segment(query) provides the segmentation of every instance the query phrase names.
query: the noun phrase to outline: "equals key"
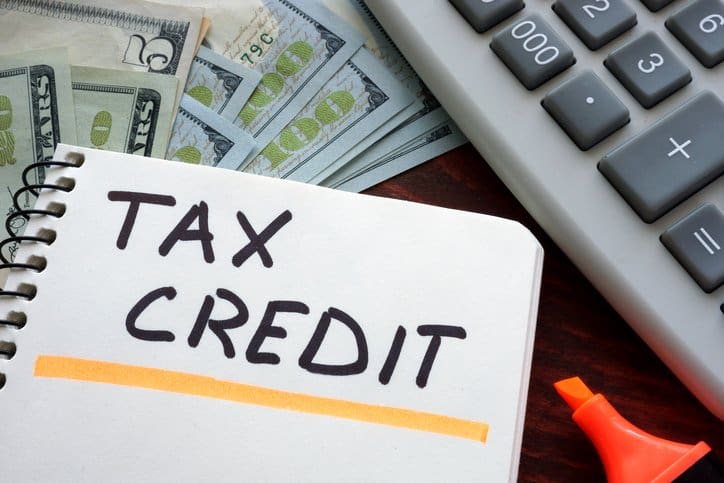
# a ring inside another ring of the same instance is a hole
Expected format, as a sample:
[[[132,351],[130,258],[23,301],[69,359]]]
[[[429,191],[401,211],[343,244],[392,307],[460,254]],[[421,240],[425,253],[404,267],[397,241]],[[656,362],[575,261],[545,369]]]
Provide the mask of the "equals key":
[[[686,270],[708,294],[724,284],[724,213],[712,203],[706,203],[666,230],[661,236],[661,241]]]

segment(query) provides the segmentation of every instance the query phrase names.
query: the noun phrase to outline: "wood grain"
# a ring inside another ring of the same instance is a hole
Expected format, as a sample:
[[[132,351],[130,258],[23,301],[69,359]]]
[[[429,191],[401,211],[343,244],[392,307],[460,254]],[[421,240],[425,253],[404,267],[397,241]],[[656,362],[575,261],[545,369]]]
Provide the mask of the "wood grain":
[[[596,392],[604,393],[621,414],[646,431],[661,437],[686,443],[705,441],[713,448],[720,461],[724,462],[724,423],[713,416],[700,404],[617,314],[529,215],[471,146],[467,144],[403,174],[370,189],[365,193],[511,218],[522,223],[532,231],[542,243],[545,251],[544,272],[519,474],[519,482],[605,482],[606,478],[594,448],[570,418],[570,411],[551,386],[557,380],[578,375]]]

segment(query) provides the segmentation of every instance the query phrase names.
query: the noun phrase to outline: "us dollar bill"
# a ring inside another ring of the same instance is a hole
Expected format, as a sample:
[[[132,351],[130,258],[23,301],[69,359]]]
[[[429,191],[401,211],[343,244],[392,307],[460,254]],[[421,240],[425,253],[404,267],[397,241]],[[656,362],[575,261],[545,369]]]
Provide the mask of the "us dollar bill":
[[[431,158],[423,158],[426,154],[435,152],[435,148],[427,149],[425,143],[415,142],[417,140],[425,140],[432,143],[442,141],[445,137],[431,137],[430,134],[443,126],[452,123],[451,119],[443,109],[437,109],[413,123],[406,123],[368,148],[341,166],[332,165],[317,175],[309,182],[325,186],[334,186],[358,173],[371,167],[384,158],[395,159],[394,154],[398,150],[406,148],[410,145],[418,146],[417,155],[414,159],[419,160],[418,164]],[[451,128],[448,133],[459,132]],[[414,158],[407,156],[406,161]],[[420,129],[425,129],[421,134]],[[462,139],[461,144],[466,141]]]
[[[431,95],[415,72],[397,48],[368,8],[362,0],[324,0],[323,2],[330,10],[352,26],[364,36],[364,46],[375,55],[396,78],[417,97],[412,105],[417,108],[414,112],[430,109],[425,103]],[[433,107],[438,107],[436,103]]]
[[[245,168],[246,172],[301,181],[307,181],[326,166],[388,122],[398,113],[413,102],[414,98],[367,49],[360,49],[325,85],[282,132],[260,152],[258,156]]]
[[[71,86],[70,69],[67,62],[67,52],[62,49],[30,52],[17,56],[0,56],[0,214],[4,220],[19,210],[32,209],[36,198],[29,190],[19,195],[17,207],[13,201],[13,194],[23,185],[22,174],[25,168],[33,163],[52,159],[55,147],[60,142],[76,144],[75,122]],[[8,236],[22,235],[27,220],[20,215],[8,220]],[[42,184],[45,178],[45,169],[38,168],[28,172],[27,179],[29,184]],[[10,244],[3,247],[2,255],[7,260],[13,260],[18,245]]]
[[[466,138],[453,122],[449,121],[427,132],[391,153],[388,154],[343,180],[332,185],[327,186],[346,191],[360,192],[372,186],[399,174],[424,162],[447,152],[467,142]]]
[[[417,109],[402,123],[375,143],[373,152],[361,153],[373,144],[362,144],[356,149],[351,150],[341,159],[311,181],[317,183],[322,183],[324,179],[334,174],[339,180],[340,176],[334,172],[343,169],[348,176],[350,171],[356,172],[371,166],[376,159],[384,155],[392,155],[395,150],[409,143],[419,146],[415,153],[405,156],[407,170],[413,161],[418,164],[430,158],[424,159],[426,153],[440,152],[444,146],[455,146],[466,142],[464,139],[457,144],[449,141],[461,138],[457,133],[454,138],[429,136],[430,132],[450,118],[404,58],[372,13],[362,0],[324,0],[325,4],[334,12],[348,22],[365,36],[365,45],[410,89],[415,92],[417,99],[415,105]],[[437,147],[432,146],[427,149],[423,143],[426,139],[430,143],[439,143]],[[451,136],[459,131],[452,123],[449,131]]]
[[[142,72],[135,72],[76,66],[72,66],[71,74],[75,110],[77,139],[80,146],[163,158],[167,150],[170,131],[174,116],[174,103],[177,86],[177,78],[170,76],[160,76]]]
[[[68,46],[71,65],[78,65],[150,72],[175,76],[180,86],[184,86],[194,53],[202,17],[202,9],[162,5],[141,0],[84,0],[71,2],[60,0],[0,0],[0,17],[2,21],[0,32],[0,54],[17,49],[19,38],[23,49],[45,48],[57,46]],[[180,100],[180,88],[175,99]]]
[[[189,96],[183,95],[173,127],[168,149],[165,158],[171,160],[230,169],[236,169],[247,156],[251,150],[255,146],[253,138],[248,134]]]
[[[266,146],[300,111],[324,85],[362,45],[363,39],[361,35],[317,1],[259,0],[190,0],[195,4],[205,6],[205,14],[211,18],[213,24],[204,41],[211,49],[262,74],[261,82],[233,123],[250,132],[260,147]]]
[[[226,58],[201,45],[192,64],[184,92],[225,118],[233,121],[246,103],[261,79],[261,74],[244,65]]]

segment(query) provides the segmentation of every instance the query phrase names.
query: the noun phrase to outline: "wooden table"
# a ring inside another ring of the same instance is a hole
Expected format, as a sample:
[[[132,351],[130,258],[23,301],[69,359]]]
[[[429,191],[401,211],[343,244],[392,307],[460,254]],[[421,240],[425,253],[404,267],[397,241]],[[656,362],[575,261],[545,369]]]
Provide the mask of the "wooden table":
[[[621,414],[646,431],[661,437],[687,443],[706,441],[715,451],[720,461],[724,463],[724,423],[713,416],[699,403],[618,315],[544,232],[495,175],[471,145],[467,144],[416,168],[370,189],[366,193],[505,217],[520,221],[537,236],[545,250],[544,272],[519,474],[519,482],[606,482],[603,468],[593,447],[570,418],[571,411],[552,388],[552,382],[578,374],[595,392],[603,392]]]

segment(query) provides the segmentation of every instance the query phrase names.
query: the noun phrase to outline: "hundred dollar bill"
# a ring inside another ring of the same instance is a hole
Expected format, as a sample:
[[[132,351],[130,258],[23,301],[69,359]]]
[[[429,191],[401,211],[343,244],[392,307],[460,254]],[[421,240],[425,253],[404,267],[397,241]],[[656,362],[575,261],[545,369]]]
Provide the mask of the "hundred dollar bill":
[[[334,163],[313,178],[309,183],[327,186],[334,186],[359,172],[367,169],[386,157],[393,157],[394,152],[405,147],[409,144],[413,144],[416,139],[429,139],[429,142],[435,142],[443,138],[427,138],[429,133],[452,121],[443,109],[436,109],[412,123],[406,123],[383,138],[341,166]],[[424,127],[422,134],[418,131]],[[418,151],[424,155],[425,151]],[[420,145],[420,150],[424,146]]]
[[[365,44],[407,87],[415,92],[417,97],[415,105],[419,108],[394,130],[386,135],[381,142],[375,144],[376,151],[375,155],[380,154],[383,148],[389,155],[396,149],[414,140],[425,139],[445,145],[444,138],[434,139],[426,134],[445,119],[450,119],[437,101],[407,62],[369,9],[362,0],[324,0],[328,8],[348,22],[365,36]],[[370,152],[363,156],[358,156],[371,144],[363,144],[347,153],[345,157],[339,160],[325,172],[323,176],[329,175],[349,162],[355,165],[355,171],[370,165]],[[431,147],[429,152],[439,152],[441,147]],[[318,176],[313,182],[321,182]]]
[[[13,194],[23,185],[22,176],[23,170],[32,163],[52,159],[56,144],[60,142],[75,144],[76,138],[70,71],[67,61],[67,52],[63,49],[29,52],[22,55],[0,57],[0,216],[3,220],[20,209],[31,209],[36,197],[29,191],[25,191],[18,199],[19,207],[13,204]],[[21,216],[9,220],[9,236],[22,234],[27,220]],[[45,178],[45,169],[40,168],[29,171],[27,181],[31,184],[41,184]],[[3,246],[2,255],[7,260],[14,259],[17,244]],[[0,235],[0,240],[7,237]]]
[[[233,123],[252,133],[259,147],[265,147],[299,112],[334,74],[362,46],[362,36],[317,1],[259,0],[184,0],[184,2],[205,7],[205,15],[211,18],[212,25],[204,41],[212,50],[262,73],[260,84]],[[168,3],[176,0],[161,0]]]
[[[251,136],[214,112],[189,96],[184,94],[180,104],[169,143],[166,159],[231,169],[236,169],[246,157],[254,146],[254,142]]]
[[[17,48],[18,41],[23,49],[68,46],[71,64],[78,65],[141,71],[172,75],[178,79],[180,86],[184,86],[194,53],[202,17],[202,9],[167,6],[141,0],[86,0],[73,2],[58,0],[0,0],[0,53],[7,53]],[[175,99],[180,99],[180,88]]]
[[[187,94],[227,119],[234,121],[261,79],[261,74],[237,62],[232,61],[202,46],[199,50],[192,64],[184,91]]]
[[[415,112],[425,109],[425,100],[430,94],[424,87],[420,79],[399,51],[365,4],[363,0],[324,0],[323,3],[333,12],[361,33],[364,38],[364,46],[374,54],[397,79],[416,95],[416,99],[412,106],[417,108]]]
[[[325,85],[288,126],[271,142],[258,155],[243,171],[300,181],[307,181],[334,160],[364,139],[411,103],[415,98],[384,67],[368,50],[360,49]]]
[[[73,96],[75,105],[76,127],[78,145],[93,148],[163,158],[166,152],[174,113],[173,109],[177,86],[176,77],[154,75],[149,73],[124,71],[88,67],[72,66],[71,73]]]
[[[346,191],[359,192],[416,166],[423,162],[438,156],[467,142],[467,140],[456,125],[450,121],[428,132],[362,170],[345,180],[330,187]]]

